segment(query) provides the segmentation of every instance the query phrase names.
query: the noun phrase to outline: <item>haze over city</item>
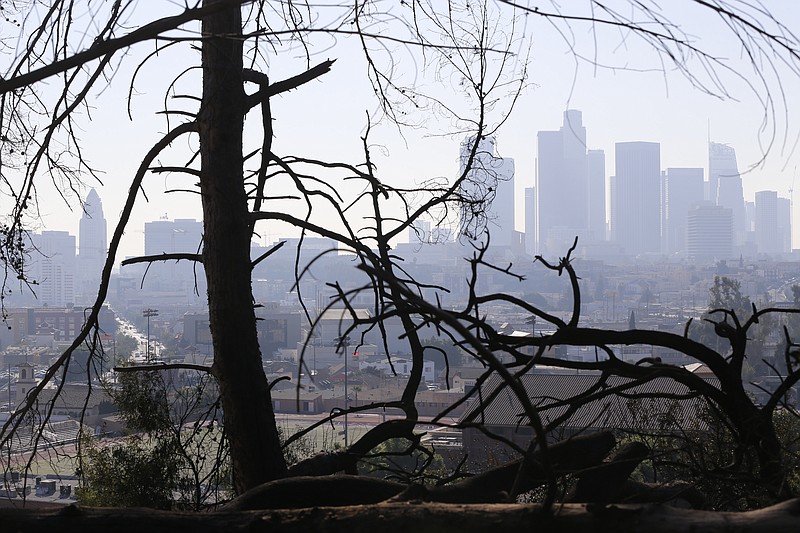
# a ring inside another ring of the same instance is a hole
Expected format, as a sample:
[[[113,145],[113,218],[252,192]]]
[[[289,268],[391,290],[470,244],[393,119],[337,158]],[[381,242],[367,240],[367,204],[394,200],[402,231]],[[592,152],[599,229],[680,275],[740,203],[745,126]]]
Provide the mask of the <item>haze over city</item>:
[[[708,181],[708,140],[729,145],[736,151],[745,199],[753,202],[756,191],[773,190],[788,198],[799,158],[796,148],[800,126],[800,112],[783,97],[800,92],[800,82],[779,62],[766,74],[769,84],[780,78],[783,93],[775,90],[767,101],[747,57],[742,57],[735,38],[723,30],[715,16],[691,4],[662,5],[665,17],[674,19],[695,42],[719,53],[721,64],[718,80],[704,73],[697,57],[686,57],[687,69],[695,68],[697,79],[687,79],[643,41],[613,29],[576,25],[568,34],[549,24],[529,23],[528,17],[521,17],[515,28],[531,38],[531,48],[515,48],[520,63],[529,59],[527,84],[510,116],[495,134],[499,155],[515,160],[516,229],[524,231],[524,189],[535,185],[538,131],[558,130],[565,109],[581,110],[588,148],[605,151],[607,180],[614,170],[615,143],[641,141],[660,143],[660,168],[705,168]],[[356,40],[337,37],[333,68],[324,78],[280,97],[273,106],[276,151],[327,160],[356,161],[363,159],[360,137],[364,133],[367,115],[380,116],[367,80],[367,69]],[[180,70],[190,57],[172,48],[160,54],[157,69],[148,62],[136,75],[130,106],[126,82],[112,85],[96,96],[101,113],[86,113],[86,158],[101,172],[102,186],[87,176],[84,183],[100,192],[109,221],[120,211],[128,182],[142,156],[166,125],[157,110],[164,106],[162,86],[172,79],[163,73]],[[378,173],[382,180],[415,183],[434,177],[454,178],[458,170],[459,145],[464,137],[432,103],[421,102],[421,108],[407,120],[418,127],[398,129],[385,122],[372,125],[370,141]],[[143,250],[143,223],[160,217],[201,219],[199,198],[193,193],[161,191],[192,189],[191,178],[174,174],[149,175],[144,187],[149,199],[134,210],[131,227],[122,244],[122,256],[138,255]],[[411,78],[438,97],[460,99],[457,76],[439,80],[437,67],[420,60],[413,49],[393,48],[394,72],[403,79]],[[61,198],[45,190],[39,204],[45,229],[65,229],[76,235],[79,213],[69,212]],[[277,56],[269,68],[277,79],[295,74],[291,57]],[[792,2],[771,5],[777,20],[798,20],[800,7]],[[133,59],[116,68],[115,79],[132,79]],[[276,227],[261,234],[261,244],[272,242],[289,229]],[[496,118],[511,104],[500,99]],[[193,147],[179,144],[173,148],[180,155]],[[717,92],[711,96],[696,86],[701,83]],[[195,78],[184,76],[181,82],[189,89]],[[318,50],[311,62],[329,58]],[[143,57],[145,52],[134,48],[130,57]],[[64,188],[66,197],[74,202],[74,193]],[[315,123],[328,125],[323,128],[307,128]]]
[[[664,524],[785,520],[793,531],[800,491],[800,230],[800,215],[793,205],[800,151],[800,40],[792,31],[800,21],[800,3],[695,0],[661,6],[657,0],[570,1],[380,0],[317,3],[276,0],[0,2],[0,200],[0,260],[4,265],[0,312],[0,504],[81,505],[43,515],[79,529],[97,516],[138,531],[142,515],[156,525],[249,518],[248,526],[305,527],[285,518],[300,510],[323,526],[344,529],[353,515],[357,529],[406,528],[415,522],[437,531],[489,523],[511,531],[563,526],[564,521],[645,529],[645,519]]]

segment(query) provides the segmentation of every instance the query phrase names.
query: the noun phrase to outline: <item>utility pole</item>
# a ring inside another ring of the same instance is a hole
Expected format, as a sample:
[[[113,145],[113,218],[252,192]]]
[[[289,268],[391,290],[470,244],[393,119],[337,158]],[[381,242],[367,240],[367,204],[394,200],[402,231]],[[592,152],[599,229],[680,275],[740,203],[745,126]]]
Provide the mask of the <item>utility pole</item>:
[[[350,339],[347,335],[337,338],[337,341],[343,349],[344,357],[344,372],[345,386],[344,397],[345,395],[344,404],[345,404],[344,411],[344,445],[346,450],[348,446],[348,411],[349,407],[348,384],[348,356]]]

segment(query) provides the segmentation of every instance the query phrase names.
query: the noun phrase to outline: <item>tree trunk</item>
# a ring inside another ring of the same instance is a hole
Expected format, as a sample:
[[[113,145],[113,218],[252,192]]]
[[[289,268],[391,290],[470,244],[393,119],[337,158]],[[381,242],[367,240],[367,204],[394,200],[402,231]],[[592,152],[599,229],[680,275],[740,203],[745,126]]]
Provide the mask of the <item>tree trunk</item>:
[[[787,482],[788,474],[783,456],[784,448],[777,436],[771,414],[753,404],[741,386],[741,391],[737,396],[740,402],[733,402],[728,406],[727,413],[731,421],[737,428],[739,432],[739,444],[743,445],[745,449],[754,452],[754,457],[758,467],[758,480],[769,492],[773,501],[783,501],[795,496]]]
[[[202,102],[198,118],[201,156],[201,190],[204,220],[203,262],[207,279],[209,316],[214,352],[213,372],[219,383],[226,434],[230,441],[235,488],[240,493],[260,484],[284,475],[286,468],[275,421],[267,379],[263,371],[258,343],[251,282],[249,211],[244,187],[242,145],[245,104],[242,71],[241,11],[237,3],[228,8],[203,19],[202,29],[204,38],[202,50],[203,87]],[[206,5],[225,0],[204,0]]]
[[[788,483],[789,474],[783,456],[784,449],[775,432],[774,424],[770,421],[762,421],[754,432],[757,437],[755,444],[759,465],[761,479],[770,491],[775,500],[780,501],[795,497],[795,495]],[[767,416],[762,413],[762,418]]]

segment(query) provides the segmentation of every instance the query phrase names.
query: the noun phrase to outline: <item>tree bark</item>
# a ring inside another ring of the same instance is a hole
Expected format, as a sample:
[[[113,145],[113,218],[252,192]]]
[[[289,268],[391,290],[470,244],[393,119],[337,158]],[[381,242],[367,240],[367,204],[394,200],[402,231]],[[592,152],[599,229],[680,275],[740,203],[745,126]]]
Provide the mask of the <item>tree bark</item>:
[[[226,432],[230,442],[235,488],[240,493],[260,484],[284,476],[286,469],[272,407],[268,383],[262,368],[258,343],[251,282],[249,211],[244,187],[242,141],[246,105],[243,83],[241,7],[234,4],[203,19],[202,29],[204,39],[202,47],[203,91],[198,121],[201,157],[200,183],[204,218],[203,262],[207,281],[209,316],[214,352],[213,373],[219,382]],[[225,0],[204,0],[204,5],[208,6]]]

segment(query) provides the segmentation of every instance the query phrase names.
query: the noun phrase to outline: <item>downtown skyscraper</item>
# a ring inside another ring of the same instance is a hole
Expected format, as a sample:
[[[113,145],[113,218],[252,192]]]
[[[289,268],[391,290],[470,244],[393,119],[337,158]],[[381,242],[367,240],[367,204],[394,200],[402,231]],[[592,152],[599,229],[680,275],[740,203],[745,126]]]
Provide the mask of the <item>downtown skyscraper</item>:
[[[745,207],[742,180],[738,168],[735,150],[727,145],[713,142],[709,142],[709,163],[708,200],[715,205],[731,209],[732,215],[734,245],[738,248],[744,244],[746,235],[745,218]]]
[[[144,223],[144,247],[145,255],[154,255],[178,253],[202,253],[203,222],[192,219],[180,219],[170,220],[163,218],[158,220]],[[146,290],[168,290],[183,294],[193,298],[205,292],[205,277],[202,273],[202,266],[190,261],[157,261],[149,269],[143,285]]]
[[[97,292],[107,254],[107,225],[104,215],[101,199],[96,191],[92,189],[85,200],[83,214],[79,224],[78,283],[78,291],[83,303],[92,301]]]
[[[615,174],[612,178],[611,191],[611,224],[612,240],[622,248],[624,253],[630,255],[661,252],[660,167],[660,144],[651,142],[624,142],[615,144]]]
[[[568,110],[564,112],[563,124],[558,131],[539,131],[538,139],[536,193],[538,200],[538,250],[545,254],[564,254],[577,235],[583,242],[603,240],[605,236],[605,159],[602,151],[587,152],[586,129],[582,122],[582,113],[577,110]]]
[[[791,204],[790,199],[779,197],[776,191],[766,190],[755,192],[755,210],[754,219],[755,241],[758,253],[771,255],[791,252]]]
[[[662,205],[662,247],[667,254],[686,253],[688,244],[688,224],[690,211],[704,201],[704,172],[702,168],[668,168],[663,174]],[[695,212],[696,222],[702,219],[706,211]],[[702,228],[695,227],[692,232],[702,231]],[[732,243],[728,241],[727,246],[729,250]]]
[[[30,255],[29,278],[36,281],[36,292],[39,306],[56,307],[65,307],[74,305],[76,293],[75,287],[76,271],[76,238],[65,231],[42,231],[41,233],[31,235],[31,241],[32,249]]]
[[[515,168],[513,159],[500,157],[496,148],[496,141],[494,137],[487,137],[480,140],[471,168],[461,186],[461,193],[467,201],[462,203],[459,224],[460,234],[479,241],[484,241],[483,228],[489,231],[491,247],[504,246],[521,246],[521,234],[515,230],[515,195],[514,182]],[[474,138],[467,138],[461,145],[459,174],[463,173],[469,161],[469,156],[474,143]]]

